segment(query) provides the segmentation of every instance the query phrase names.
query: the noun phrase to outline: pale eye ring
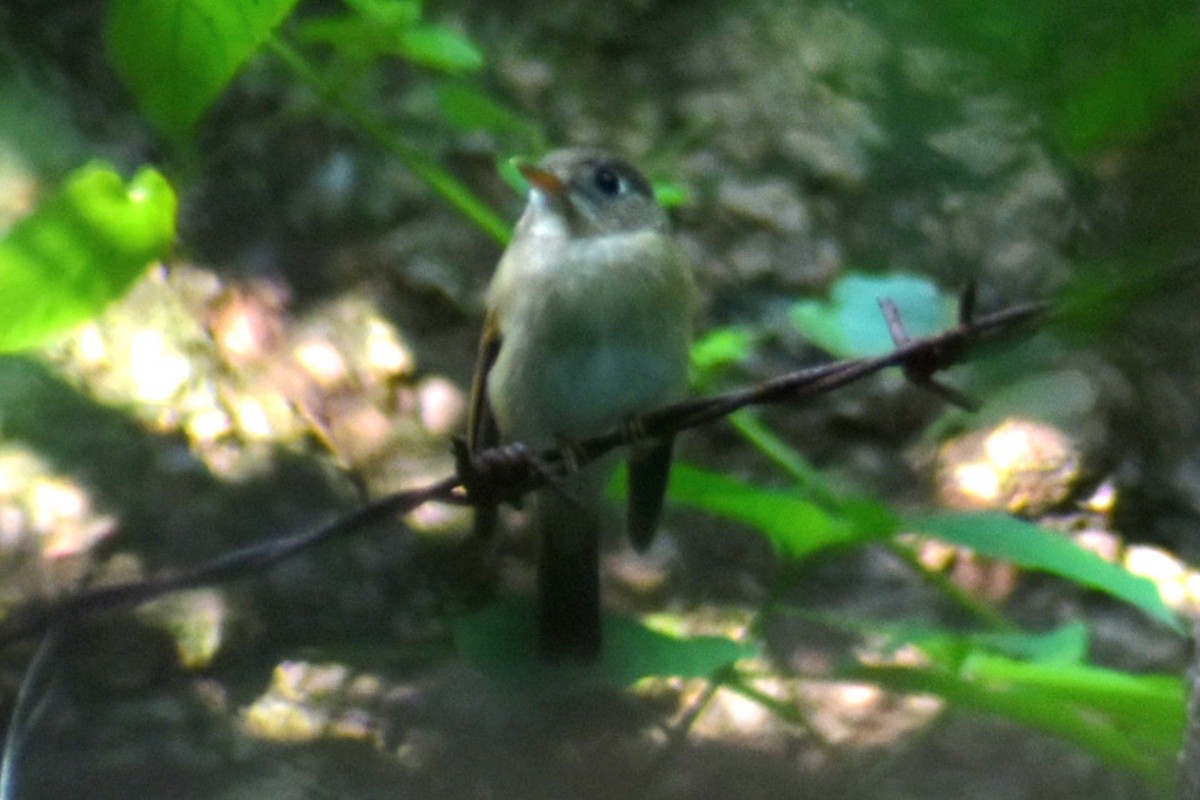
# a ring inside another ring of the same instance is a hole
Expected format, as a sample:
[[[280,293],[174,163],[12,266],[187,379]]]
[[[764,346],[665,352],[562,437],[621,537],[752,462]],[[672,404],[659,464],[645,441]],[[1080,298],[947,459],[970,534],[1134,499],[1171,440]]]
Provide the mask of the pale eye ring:
[[[593,183],[600,192],[608,196],[615,196],[619,194],[623,187],[623,183],[619,175],[612,168],[605,166],[600,166],[593,172]]]

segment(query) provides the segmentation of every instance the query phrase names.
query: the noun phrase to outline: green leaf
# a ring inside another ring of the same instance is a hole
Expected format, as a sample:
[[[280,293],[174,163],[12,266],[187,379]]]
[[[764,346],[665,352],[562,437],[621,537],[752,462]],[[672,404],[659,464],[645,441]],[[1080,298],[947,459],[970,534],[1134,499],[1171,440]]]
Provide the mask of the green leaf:
[[[721,371],[744,360],[750,354],[757,337],[746,328],[730,326],[713,330],[696,340],[691,347],[691,385],[701,389],[710,385]]]
[[[420,65],[455,74],[477,71],[483,66],[484,58],[476,45],[463,35],[447,27],[420,21],[420,4],[405,2],[379,2],[375,0],[356,0],[350,4],[352,12],[309,21],[299,27],[298,38],[305,42],[324,42],[334,47],[340,55],[359,61],[365,61],[381,55],[398,56]]]
[[[1053,664],[1080,664],[1086,662],[1090,639],[1088,627],[1083,622],[1073,622],[1050,631],[1034,632],[1019,630],[959,632],[933,626],[924,621],[877,622],[855,616],[832,613],[792,610],[802,618],[882,644],[876,646],[889,657],[909,645],[919,648],[928,660],[944,669],[958,670],[971,654],[980,652],[993,653],[1029,661]]]
[[[1167,786],[1173,781],[1185,718],[1183,681],[1175,676],[1134,675],[1087,665],[1030,663],[976,651],[963,660],[960,669],[947,670],[937,664],[927,667],[856,667],[839,672],[842,678],[868,681],[894,691],[940,695],[956,707],[997,715],[1067,740],[1112,765],[1136,772]]]
[[[963,662],[961,672],[964,677],[983,684],[1037,689],[1053,694],[1058,701],[1101,712],[1120,721],[1124,730],[1155,741],[1161,746],[1172,746],[1178,743],[1184,716],[1181,680],[1174,676],[1138,675],[1085,664],[1038,663],[977,651]]]
[[[1089,646],[1089,630],[1083,622],[1074,622],[1041,634],[1024,631],[1004,632],[985,632],[972,635],[972,640],[985,647],[1010,657],[1050,664],[1080,664],[1086,662]]]
[[[106,29],[106,41],[109,57],[119,76],[135,96],[140,108],[153,124],[169,136],[179,138],[186,133],[291,10],[297,0],[113,0],[109,5]]]
[[[791,313],[793,322],[809,340],[834,355],[848,357],[869,356],[888,352],[895,347],[878,302],[885,297],[897,303],[906,332],[913,338],[934,333],[954,324],[957,312],[956,301],[939,293],[938,289],[926,278],[901,274],[882,276],[848,274],[833,285],[829,302],[801,301],[794,306]]]
[[[520,171],[519,166],[527,160],[521,156],[512,156],[508,158],[499,159],[497,163],[497,170],[502,180],[517,194],[523,196],[527,195],[530,187],[528,182]]]
[[[484,131],[501,135],[517,134],[529,138],[530,143],[536,142],[536,126],[523,118],[510,109],[498,103],[476,87],[457,81],[445,81],[436,88],[439,107],[445,120],[458,129],[469,132]]]
[[[353,61],[366,61],[382,52],[386,51],[389,38],[389,31],[372,25],[360,17],[348,15],[339,15],[306,21],[295,29],[295,40],[306,44],[319,43],[330,45],[340,56]]]
[[[626,616],[606,613],[603,618],[604,648],[600,659],[596,664],[567,663],[545,664],[536,658],[536,612],[532,603],[524,599],[506,599],[476,613],[457,618],[452,626],[455,645],[465,659],[499,682],[518,688],[539,689],[556,686],[567,688],[589,684],[623,687],[649,676],[707,677],[736,660],[757,656],[754,646],[719,637],[681,638],[653,630]]]
[[[420,21],[422,12],[422,0],[344,0],[346,6],[352,9],[354,13],[373,23],[397,30],[415,25]]]
[[[1137,607],[1153,618],[1180,632],[1183,627],[1177,616],[1166,606],[1153,582],[1146,578],[1133,575],[1120,566],[1105,561],[1097,555],[1081,548],[1063,535],[1002,514],[980,513],[945,513],[911,519],[906,522],[910,528],[971,549],[982,555],[1008,560],[1023,567],[1045,571],[1065,578],[1086,587],[1102,591]]]
[[[1200,17],[1190,4],[1184,9],[1170,14],[1155,24],[1143,23],[1143,27],[1129,30],[1126,41],[1109,53],[1063,103],[1058,126],[1069,147],[1078,152],[1084,152],[1146,134],[1162,122],[1195,82],[1200,69]]]
[[[675,182],[663,180],[655,180],[653,184],[655,199],[665,208],[674,208],[682,206],[689,202],[690,197],[687,188],[683,185]]]
[[[400,54],[411,61],[435,69],[448,72],[467,72],[479,70],[484,64],[483,54],[468,38],[446,27],[433,24],[421,24],[403,32],[400,39]]]
[[[850,661],[835,672],[838,679],[869,682],[895,692],[941,695],[956,711],[969,710],[997,715],[1061,738],[1122,769],[1128,769],[1167,785],[1172,779],[1184,721],[1184,684],[1177,676],[1133,675],[1086,664],[1087,628],[1078,622],[1045,633],[1015,632],[957,633],[919,622],[877,623],[856,616],[804,611],[799,617],[883,643],[874,646],[888,660],[903,648],[920,650],[917,667],[890,663],[883,667]]]
[[[783,491],[762,489],[683,463],[677,463],[673,469],[669,489],[669,496],[672,501],[703,510],[749,525],[764,534],[779,553],[794,559],[803,558],[830,547],[849,545],[890,534],[893,530],[886,515],[872,518],[881,525],[876,528],[862,528],[855,524],[855,520],[829,511],[822,506]]]
[[[175,234],[176,198],[169,184],[158,172],[145,167],[126,185],[112,167],[95,162],[75,171],[61,191],[43,203],[34,214],[17,223],[0,243],[0,352],[28,348],[99,313],[111,301],[122,295],[155,259],[161,258],[171,245]]]

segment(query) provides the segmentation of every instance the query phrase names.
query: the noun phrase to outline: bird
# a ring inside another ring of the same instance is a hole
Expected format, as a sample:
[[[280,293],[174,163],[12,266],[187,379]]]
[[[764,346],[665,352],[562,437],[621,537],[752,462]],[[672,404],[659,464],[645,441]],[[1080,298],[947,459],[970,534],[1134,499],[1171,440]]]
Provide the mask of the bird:
[[[501,444],[518,443],[537,451],[604,433],[629,423],[636,416],[685,396],[696,294],[692,271],[646,178],[625,159],[600,149],[568,148],[553,151],[537,163],[522,161],[517,166],[529,185],[528,201],[486,292],[486,312],[469,403],[467,446],[474,454]],[[599,551],[604,519],[602,489],[617,455],[571,470],[562,481],[536,491],[531,508],[540,539],[537,572],[537,651],[542,660],[592,662],[602,651]],[[631,437],[628,455],[627,533],[639,553],[649,547],[659,523],[673,454],[673,436],[650,440]],[[489,536],[497,521],[495,508],[476,507],[476,530]]]

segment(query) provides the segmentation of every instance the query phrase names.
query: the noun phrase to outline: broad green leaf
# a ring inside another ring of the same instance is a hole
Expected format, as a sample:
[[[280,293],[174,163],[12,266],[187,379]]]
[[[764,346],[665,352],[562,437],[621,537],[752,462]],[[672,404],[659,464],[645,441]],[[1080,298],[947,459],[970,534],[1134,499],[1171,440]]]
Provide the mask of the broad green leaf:
[[[448,80],[440,84],[436,90],[440,110],[447,122],[461,130],[472,132],[485,131],[500,135],[518,135],[527,138],[526,144],[536,143],[536,126],[513,111],[498,103],[478,88],[459,81]]]
[[[1174,676],[1138,676],[1086,665],[1032,664],[998,656],[977,654],[964,660],[961,671],[946,670],[937,665],[926,667],[854,667],[839,673],[846,679],[869,681],[894,691],[940,695],[957,708],[994,714],[1035,729],[1040,729],[1074,744],[1113,766],[1133,771],[1166,786],[1174,780],[1185,717],[1183,680]]]
[[[468,38],[448,28],[432,24],[421,24],[403,32],[400,39],[400,54],[409,60],[427,67],[448,72],[464,72],[475,71],[483,67],[484,59],[482,53]]]
[[[832,512],[820,505],[784,491],[762,489],[683,463],[677,463],[673,469],[668,494],[672,501],[711,512],[753,527],[765,535],[779,553],[795,559],[803,558],[828,547],[849,545],[871,538],[886,536],[893,531],[886,516],[877,518],[881,525],[878,529],[864,529],[855,524],[855,518]]]
[[[1087,626],[1076,622],[1046,633],[1014,632],[957,633],[922,622],[879,623],[855,616],[803,611],[802,618],[879,641],[883,654],[895,654],[903,645],[914,645],[921,653],[919,666],[847,664],[836,671],[839,679],[867,681],[893,691],[940,695],[957,711],[970,710],[997,715],[1067,740],[1111,764],[1165,783],[1171,778],[1184,720],[1184,682],[1176,676],[1133,675],[1086,664]]]
[[[352,61],[364,62],[389,49],[390,32],[370,24],[367,20],[352,15],[338,15],[308,21],[297,27],[295,33],[296,40],[307,44],[320,43],[329,45],[342,57]]]
[[[398,56],[417,64],[450,73],[474,72],[483,66],[484,60],[482,53],[468,38],[446,27],[420,21],[420,4],[383,2],[353,2],[351,12],[305,22],[298,29],[298,39],[307,42],[322,42],[332,45],[342,56],[363,62],[381,55]]]
[[[340,56],[354,60],[366,61],[382,54],[397,54],[400,50],[400,43],[404,33],[420,22],[421,10],[419,3],[394,0],[350,0],[346,4],[349,8],[349,12],[305,21],[296,28],[296,40],[307,43],[320,42],[331,45]]]
[[[1175,676],[1137,675],[1085,664],[1038,663],[977,651],[963,662],[961,673],[964,678],[986,685],[1035,689],[1052,694],[1058,701],[1105,714],[1114,720],[1119,720],[1122,729],[1165,748],[1178,745],[1184,721],[1182,682]]]
[[[382,24],[398,29],[404,27],[410,27],[420,22],[422,11],[422,0],[344,0],[345,4],[356,14],[375,23]]]
[[[1089,647],[1089,630],[1083,622],[1074,622],[1044,633],[1031,633],[1026,631],[1006,632],[986,632],[971,635],[972,640],[982,646],[1004,655],[1029,661],[1051,664],[1080,664],[1086,660]]]
[[[906,522],[910,528],[971,549],[982,555],[1003,559],[1027,568],[1040,570],[1060,576],[1086,587],[1102,591],[1137,607],[1150,616],[1178,631],[1183,631],[1177,616],[1166,606],[1152,580],[1132,574],[1123,568],[1079,547],[1063,535],[1005,515],[988,513],[946,513],[910,519]]]
[[[851,616],[807,613],[807,617],[831,627],[882,640],[883,653],[894,653],[905,645],[914,645],[922,654],[920,666],[845,666],[836,673],[843,679],[869,681],[894,691],[942,695],[957,710],[973,710],[997,715],[1060,737],[1121,768],[1134,770],[1157,781],[1169,780],[1183,727],[1184,682],[1175,676],[1133,675],[1086,664],[1088,632],[1084,623],[1073,623],[1045,633],[1013,632],[958,633],[919,622],[878,623]]]
[[[1035,632],[1019,630],[959,632],[920,621],[879,622],[858,617],[805,610],[791,612],[820,624],[882,643],[877,645],[884,653],[893,654],[906,645],[916,646],[934,664],[944,669],[958,670],[971,654],[982,652],[1048,664],[1080,664],[1086,662],[1090,638],[1087,626],[1081,622],[1074,622],[1049,631]]]
[[[109,57],[121,79],[136,97],[140,108],[156,127],[175,139],[185,134],[292,9],[297,0],[110,0],[106,28],[106,41]]]
[[[509,599],[494,604],[485,610],[456,619],[453,626],[455,645],[464,658],[500,682],[514,687],[543,689],[555,686],[565,687],[592,684],[624,687],[650,676],[708,677],[729,663],[758,654],[753,646],[724,638],[711,636],[680,638],[651,629],[626,616],[606,613],[603,619],[604,648],[600,660],[594,664],[565,663],[547,665],[536,658],[536,610],[527,599]]]
[[[879,303],[884,298],[894,301],[898,307],[906,332],[913,338],[934,333],[954,324],[956,320],[956,301],[939,293],[936,287],[926,278],[901,274],[886,276],[848,274],[836,283],[827,302],[801,301],[794,306],[791,313],[792,321],[810,341],[832,354],[845,357],[869,356],[888,352],[894,345]]]
[[[72,175],[63,189],[17,225],[0,242],[0,351],[11,351],[30,347],[99,313],[109,302],[121,296],[155,259],[161,258],[173,243],[177,203],[173,190],[160,173],[145,167],[126,185],[112,167],[97,163],[83,167]]]

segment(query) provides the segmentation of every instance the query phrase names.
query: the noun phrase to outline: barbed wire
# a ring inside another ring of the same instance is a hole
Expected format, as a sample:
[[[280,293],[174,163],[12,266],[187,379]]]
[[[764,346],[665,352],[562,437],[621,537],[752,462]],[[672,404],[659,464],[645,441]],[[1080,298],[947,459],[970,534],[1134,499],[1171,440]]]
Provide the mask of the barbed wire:
[[[654,439],[708,424],[746,407],[802,401],[824,394],[890,367],[901,367],[909,381],[951,403],[970,409],[977,404],[957,390],[936,381],[935,375],[963,361],[971,347],[1042,319],[1049,311],[1042,303],[1023,304],[974,318],[974,289],[969,286],[960,299],[958,325],[930,336],[910,338],[894,303],[882,298],[881,305],[895,348],[883,355],[845,360],[781,375],[746,389],[680,402],[646,413],[607,433],[535,453],[517,442],[471,454],[462,439],[455,442],[456,473],[428,485],[391,494],[303,530],[233,550],[189,570],[169,572],[143,579],[92,588],[53,602],[30,604],[16,608],[0,624],[0,648],[38,635],[88,614],[120,607],[132,607],[177,591],[232,581],[258,574],[310,549],[386,521],[401,524],[397,518],[430,501],[485,507],[516,501],[526,493],[555,482],[566,473],[640,437]]]

